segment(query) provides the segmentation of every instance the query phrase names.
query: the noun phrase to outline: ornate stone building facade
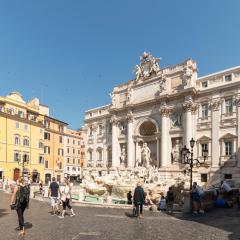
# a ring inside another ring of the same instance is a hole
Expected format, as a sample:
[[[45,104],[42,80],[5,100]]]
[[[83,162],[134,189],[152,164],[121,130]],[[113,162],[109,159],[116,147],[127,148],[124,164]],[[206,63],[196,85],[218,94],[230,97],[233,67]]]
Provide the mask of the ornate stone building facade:
[[[194,158],[203,159],[202,151],[208,148],[209,155],[204,165],[198,168],[194,168],[194,179],[209,182],[225,178],[231,178],[238,182],[240,173],[240,126],[240,80],[240,67],[236,67],[198,78],[197,66],[196,62],[190,59],[171,67],[160,68],[159,63],[160,59],[154,57],[148,53],[144,52],[140,59],[140,63],[135,68],[135,79],[129,81],[114,88],[111,94],[111,104],[86,111],[85,115],[86,145],[86,157],[88,167],[94,168],[98,171],[111,171],[111,169],[131,169],[138,166],[150,165],[155,166],[164,180],[182,173],[185,167],[182,163],[180,151],[184,145],[189,146],[190,139],[194,138],[196,142],[194,149]]]

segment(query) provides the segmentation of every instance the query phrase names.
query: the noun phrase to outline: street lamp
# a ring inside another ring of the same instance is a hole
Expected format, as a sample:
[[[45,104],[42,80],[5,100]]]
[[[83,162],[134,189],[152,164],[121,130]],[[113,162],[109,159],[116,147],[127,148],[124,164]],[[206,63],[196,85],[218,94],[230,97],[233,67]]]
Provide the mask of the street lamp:
[[[193,158],[193,149],[195,144],[195,140],[192,138],[190,141],[191,152],[186,146],[186,145],[182,148],[181,152],[183,161],[183,163],[187,165],[188,163],[190,170],[190,190],[192,190],[192,181],[193,183],[192,177],[192,173],[194,165],[196,165],[196,167],[199,167],[204,163],[208,156],[208,151],[207,149],[203,149],[203,161],[198,160]]]
[[[22,165],[22,177],[24,177],[24,170],[25,164],[28,164],[29,163],[29,159],[27,154],[24,154],[22,157],[22,162],[20,157],[18,160],[18,164],[21,165]]]

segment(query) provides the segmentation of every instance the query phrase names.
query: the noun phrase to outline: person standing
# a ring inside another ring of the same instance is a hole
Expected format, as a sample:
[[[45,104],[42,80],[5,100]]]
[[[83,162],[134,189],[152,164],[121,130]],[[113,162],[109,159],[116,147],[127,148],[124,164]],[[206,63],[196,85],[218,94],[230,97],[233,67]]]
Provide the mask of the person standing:
[[[62,197],[61,197],[63,209],[62,214],[58,217],[60,218],[64,218],[66,210],[66,206],[71,211],[71,215],[70,215],[71,217],[75,216],[75,214],[70,204],[71,196],[71,187],[69,182],[66,178],[64,181],[64,188],[62,192]]]
[[[145,201],[145,196],[143,188],[141,187],[141,183],[139,182],[138,181],[137,186],[134,191],[134,197],[133,195],[134,204],[136,208],[136,213],[137,217],[141,218],[143,213],[143,204]]]
[[[23,177],[21,177],[18,179],[18,183],[15,187],[11,198],[11,203],[10,205],[12,210],[15,209],[16,209],[18,217],[19,227],[20,231],[19,235],[22,236],[26,235],[25,234],[24,221],[24,212],[27,207],[28,207],[29,203],[29,196],[30,194],[29,187],[26,185]]]
[[[60,190],[59,185],[56,181],[56,179],[54,176],[52,179],[51,185],[50,183],[48,194],[48,198],[49,196],[51,200],[51,204],[52,210],[51,215],[53,216],[59,213],[59,209],[57,203],[58,197],[62,195],[61,194]]]
[[[173,208],[174,198],[174,194],[172,190],[172,187],[169,187],[169,189],[167,193],[166,199],[167,207],[166,211],[170,213],[173,213]]]
[[[224,191],[226,195],[227,201],[229,206],[232,206],[232,196],[233,192],[231,187],[226,180],[222,181],[221,182],[221,187]]]
[[[197,201],[196,202],[197,206],[198,204],[197,208],[197,211],[200,213],[204,213],[203,204],[204,191],[198,184],[197,186],[197,182],[193,182],[193,188],[196,193],[192,193],[197,195],[193,198],[196,198]]]
[[[127,194],[127,201],[128,199],[127,204],[132,204],[132,193],[130,190]]]

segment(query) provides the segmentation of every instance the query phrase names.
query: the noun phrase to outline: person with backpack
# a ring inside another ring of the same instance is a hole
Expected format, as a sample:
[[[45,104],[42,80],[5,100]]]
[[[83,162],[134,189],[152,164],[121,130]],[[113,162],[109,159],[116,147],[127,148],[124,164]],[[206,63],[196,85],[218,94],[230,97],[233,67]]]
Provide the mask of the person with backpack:
[[[61,197],[61,193],[60,190],[59,185],[56,181],[56,179],[54,176],[52,179],[51,185],[50,183],[48,194],[48,197],[50,197],[52,210],[51,215],[51,216],[55,216],[56,214],[58,215],[60,213],[57,202],[58,202],[58,199],[60,195]]]
[[[18,217],[19,227],[20,231],[19,236],[23,236],[25,235],[24,220],[24,213],[25,209],[29,206],[29,201],[30,191],[29,186],[26,185],[23,177],[21,177],[18,179],[18,183],[17,185],[14,189],[11,199],[11,203],[10,205],[12,210],[16,209]]]
[[[134,191],[134,194],[133,199],[134,205],[136,208],[136,216],[140,218],[142,217],[143,209],[143,205],[145,201],[145,194],[143,188],[142,189],[141,184],[140,180],[137,184],[137,186]]]
[[[172,190],[172,187],[169,187],[169,189],[167,193],[166,199],[167,207],[166,211],[169,213],[173,213],[173,208],[174,198],[174,194]]]

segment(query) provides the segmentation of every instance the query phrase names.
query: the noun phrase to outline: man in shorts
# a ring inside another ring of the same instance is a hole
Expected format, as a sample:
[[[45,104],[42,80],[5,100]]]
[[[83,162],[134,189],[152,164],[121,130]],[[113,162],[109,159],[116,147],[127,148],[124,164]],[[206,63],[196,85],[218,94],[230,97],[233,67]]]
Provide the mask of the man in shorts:
[[[52,180],[51,184],[50,184],[48,193],[48,197],[50,197],[52,210],[51,215],[54,216],[54,215],[59,213],[60,212],[58,206],[57,202],[59,197],[60,197],[61,194],[60,189],[55,177],[53,177]]]

